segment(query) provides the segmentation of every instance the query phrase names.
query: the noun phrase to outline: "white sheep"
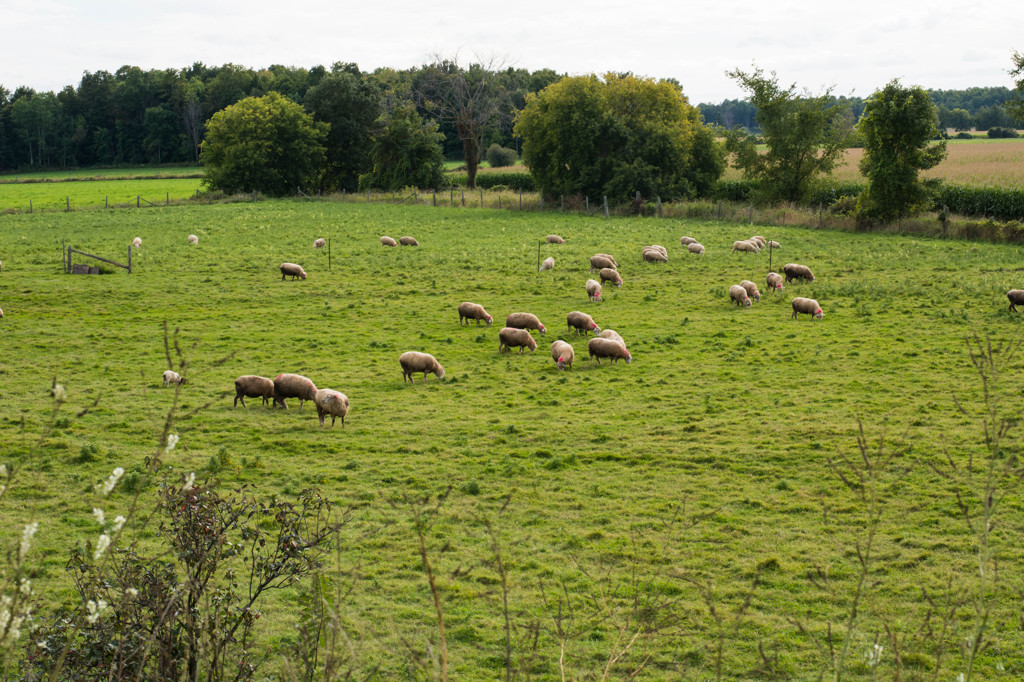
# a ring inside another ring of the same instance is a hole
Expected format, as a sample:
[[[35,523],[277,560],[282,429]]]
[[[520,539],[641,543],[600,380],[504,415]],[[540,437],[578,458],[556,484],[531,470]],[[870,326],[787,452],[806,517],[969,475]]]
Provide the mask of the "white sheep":
[[[186,379],[176,372],[171,370],[167,370],[163,372],[163,386],[174,385],[180,385],[186,383]]]
[[[586,290],[591,301],[600,301],[602,294],[602,285],[594,279],[588,279],[586,283]]]
[[[330,414],[332,418],[332,422],[331,427],[333,428],[337,416],[341,418],[342,427],[344,428],[346,416],[350,405],[348,397],[344,394],[331,389],[320,389],[315,393],[313,401],[316,407],[319,420],[321,426],[325,426],[325,415]]]
[[[197,244],[199,240],[197,235],[191,233],[188,237],[188,242],[194,245]]]
[[[137,237],[133,239],[132,246],[135,248],[140,248],[141,246],[142,241],[140,237]]]
[[[552,358],[559,370],[564,370],[567,366],[570,370],[574,360],[574,351],[572,346],[568,343],[562,340],[555,340],[551,346],[551,352]]]
[[[805,313],[811,315],[813,319],[821,319],[824,315],[823,311],[816,300],[807,298],[798,297],[793,299],[792,304],[793,311],[791,316],[791,320],[797,318],[799,313]]]
[[[552,270],[554,266],[554,257],[549,257],[543,261],[540,267],[540,271]]]
[[[323,238],[317,238],[313,243],[314,249],[323,249],[326,245],[326,240]]]
[[[687,250],[691,253],[699,255],[704,255],[705,251],[705,247],[698,243],[694,242],[687,245]]]
[[[748,240],[743,240],[734,242],[732,252],[737,252],[735,251],[757,253],[760,251],[760,247],[755,243]]]
[[[732,285],[729,290],[730,299],[738,306],[742,305],[746,308],[751,308],[751,302],[748,294],[745,288],[739,285]]]
[[[680,238],[680,246],[687,246],[694,243],[697,243],[697,241],[694,237],[684,236]]]

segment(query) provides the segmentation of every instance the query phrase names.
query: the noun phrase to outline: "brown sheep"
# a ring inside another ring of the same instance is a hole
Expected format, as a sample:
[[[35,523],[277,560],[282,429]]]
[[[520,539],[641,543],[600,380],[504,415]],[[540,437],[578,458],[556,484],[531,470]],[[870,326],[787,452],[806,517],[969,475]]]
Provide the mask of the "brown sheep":
[[[576,329],[577,333],[586,336],[588,332],[592,332],[596,335],[600,333],[601,329],[596,324],[593,320],[590,315],[579,311],[571,311],[567,317],[567,325],[569,331]]]
[[[565,240],[561,237],[553,234],[546,237],[546,242],[556,244],[564,244]]]
[[[287,409],[286,398],[298,398],[300,402],[300,412],[305,401],[314,399],[317,389],[314,383],[306,377],[298,374],[282,373],[273,380],[274,386],[274,405],[280,405],[283,409]]]
[[[1010,302],[1008,310],[1017,311],[1016,305],[1020,304],[1024,306],[1024,290],[1015,289],[1008,291],[1007,296]],[[1,313],[0,317],[2,317]]]
[[[533,329],[537,330],[542,334],[546,334],[546,328],[535,315],[529,313],[520,312],[507,315],[505,326],[520,329]]]
[[[269,401],[273,400],[274,392],[274,382],[270,378],[254,375],[241,375],[234,382],[236,394],[233,406],[237,406],[240,399],[244,408],[246,406],[245,397],[262,397],[262,405],[266,406]]]
[[[282,274],[282,282],[290,275],[293,281],[298,277],[304,280],[307,278],[307,274],[300,265],[292,263],[282,263],[280,266],[280,270]]]
[[[803,265],[790,263],[784,266],[785,281],[788,283],[795,279],[804,279],[812,282],[816,279],[810,269]]]
[[[404,236],[399,238],[399,243],[404,246],[417,246],[419,245],[418,241],[414,238],[410,236]]]
[[[791,319],[796,319],[799,313],[805,313],[811,315],[813,319],[821,319],[824,315],[823,311],[816,300],[807,298],[798,297],[793,299],[792,304],[793,311]]]
[[[481,305],[469,302],[464,302],[459,305],[458,310],[460,318],[460,325],[463,325],[463,319],[468,326],[470,320],[476,320],[477,326],[482,321],[486,321],[489,327],[493,322],[493,318]]]
[[[597,254],[590,257],[590,270],[592,271],[607,268],[616,269],[617,266],[615,260],[603,254]]]
[[[531,334],[525,329],[506,327],[499,330],[499,353],[506,349],[510,352],[512,347],[518,347],[520,355],[524,347],[528,348],[532,351],[536,350],[537,345]]]
[[[618,271],[612,268],[602,268],[599,273],[599,276],[602,284],[607,281],[613,282],[616,286],[621,287],[623,283],[623,281]]]
[[[600,300],[603,292],[601,283],[598,282],[592,279],[588,279],[586,283],[586,290],[590,299],[595,302]]]
[[[783,280],[782,276],[775,272],[770,272],[766,278],[766,283],[769,289],[774,292],[783,290]]]
[[[551,352],[552,358],[559,370],[563,370],[568,367],[570,370],[574,360],[574,350],[570,344],[561,340],[557,340],[551,344]]]
[[[745,288],[739,285],[732,285],[729,290],[729,295],[733,302],[738,306],[742,305],[746,308],[751,308],[751,302],[748,294]]]
[[[413,373],[418,372],[423,372],[425,384],[428,373],[434,373],[438,379],[443,379],[445,373],[444,369],[431,354],[413,351],[409,351],[402,354],[399,359],[400,364],[403,370],[403,382],[408,381],[414,384]]]
[[[755,283],[748,280],[744,280],[739,283],[747,292],[750,297],[754,300],[759,302],[761,297],[760,293]]]
[[[330,414],[332,418],[332,422],[331,427],[333,428],[337,416],[341,418],[342,427],[344,428],[345,424],[345,419],[350,405],[348,397],[344,394],[331,389],[319,389],[314,396],[314,401],[321,426],[325,426],[325,415]]]
[[[631,363],[631,355],[624,345],[612,339],[600,337],[592,338],[588,343],[588,351],[592,363],[596,356],[599,365],[602,357],[611,359],[614,364],[619,359],[624,359],[627,363]]]
[[[398,245],[397,241],[392,238],[388,236],[381,236],[380,241],[382,246],[397,247]]]

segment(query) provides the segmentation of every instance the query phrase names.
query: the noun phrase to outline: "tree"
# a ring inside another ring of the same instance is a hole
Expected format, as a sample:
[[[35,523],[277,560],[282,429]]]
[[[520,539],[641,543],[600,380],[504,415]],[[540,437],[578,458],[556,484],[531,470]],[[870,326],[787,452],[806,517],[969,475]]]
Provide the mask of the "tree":
[[[918,177],[919,171],[932,168],[946,156],[946,142],[931,143],[936,134],[936,107],[922,87],[904,87],[895,79],[867,100],[858,128],[865,140],[864,155],[860,167],[868,182],[868,187],[858,198],[858,214],[863,220],[889,222],[902,216],[913,214],[928,207],[929,201],[929,189]]]
[[[631,200],[637,190],[646,197],[676,198],[705,193],[724,170],[723,151],[701,119],[699,111],[690,105],[678,86],[670,82],[610,73],[603,80],[594,75],[567,77],[537,93],[528,95],[515,127],[516,134],[523,138],[523,158],[541,191],[549,195],[585,195],[595,197],[605,195],[617,201]]]
[[[274,91],[262,97],[248,97],[213,115],[209,121],[206,138],[201,145],[201,161],[205,168],[205,185],[231,193],[259,191],[269,195],[281,196],[294,192],[298,187],[316,185],[325,160],[324,144],[329,130],[329,124],[314,121],[300,106]]]
[[[373,141],[371,135],[374,123],[381,114],[381,95],[375,84],[363,78],[356,67],[355,72],[342,69],[327,76],[306,93],[305,106],[315,119],[331,124],[326,143],[327,162],[322,179],[322,188],[329,191],[344,189],[351,191],[357,189],[359,176],[372,168]]]
[[[406,104],[386,113],[378,120],[373,139],[373,170],[359,177],[359,189],[364,190],[372,187],[395,190],[410,186],[424,188],[438,188],[443,182],[444,158],[441,149],[443,138],[435,122],[424,122],[416,112],[413,104]]]
[[[1024,52],[1019,52],[1015,51],[1012,57],[1014,68],[1009,71],[1011,77],[1015,78],[1015,84],[1014,99],[1007,102],[1005,106],[1010,114],[1018,121],[1024,120]]]
[[[954,108],[948,112],[948,124],[957,132],[970,130],[974,125],[974,119],[968,111],[962,108]]]
[[[758,150],[756,138],[737,130],[731,131],[727,139],[727,149],[734,154],[734,167],[742,169],[744,177],[757,183],[760,199],[768,201],[800,201],[806,198],[819,177],[830,173],[843,156],[850,129],[844,124],[846,107],[832,98],[830,89],[817,97],[808,93],[798,94],[795,84],[783,90],[774,71],[767,77],[759,67],[749,73],[736,69],[726,73],[748,93],[749,100],[757,109],[756,117],[767,151]]]

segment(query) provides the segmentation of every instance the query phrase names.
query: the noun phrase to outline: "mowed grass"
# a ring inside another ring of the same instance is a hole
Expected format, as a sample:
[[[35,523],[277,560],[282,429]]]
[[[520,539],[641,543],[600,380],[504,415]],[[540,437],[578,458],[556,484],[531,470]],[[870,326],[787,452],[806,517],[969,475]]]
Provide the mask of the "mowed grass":
[[[445,610],[452,674],[461,680],[502,677],[504,620],[485,522],[493,523],[506,566],[513,623],[542,625],[532,672],[539,679],[559,679],[558,596],[574,600],[563,664],[569,677],[598,676],[617,647],[615,625],[632,637],[630,580],[637,579],[646,618],[664,620],[665,629],[642,635],[614,668],[620,676],[642,664],[649,680],[712,676],[719,641],[725,678],[768,677],[758,646],[773,657],[779,678],[812,679],[829,666],[811,638],[799,631],[842,633],[858,578],[857,544],[864,541],[866,510],[827,462],[842,454],[856,460],[858,419],[874,444],[881,434],[910,448],[898,462],[908,473],[886,493],[868,594],[861,603],[847,671],[852,679],[871,677],[865,658],[877,635],[886,650],[877,673],[888,679],[897,668],[884,628],[905,635],[903,670],[930,675],[941,648],[944,679],[964,669],[959,646],[975,622],[970,605],[961,606],[941,642],[925,641],[923,588],[937,596],[949,584],[971,591],[978,584],[974,547],[951,485],[929,466],[983,454],[981,422],[956,410],[953,395],[974,412],[982,394],[963,339],[974,332],[1015,339],[1022,319],[1006,309],[1006,290],[1024,286],[1023,247],[905,237],[640,218],[611,220],[554,214],[279,201],[138,211],[11,215],[0,218],[0,437],[7,462],[32,454],[17,485],[3,501],[4,537],[13,539],[24,522],[37,519],[41,570],[35,585],[51,602],[72,597],[63,569],[69,547],[92,538],[93,485],[117,466],[137,470],[154,450],[174,390],[161,388],[166,320],[190,359],[181,410],[211,406],[174,427],[182,440],[166,459],[175,472],[201,472],[216,460],[223,490],[248,482],[262,495],[290,495],[313,485],[354,513],[341,541],[341,564],[360,567],[355,592],[342,607],[347,630],[359,643],[356,667],[388,677],[408,674],[405,641],[421,647],[437,630],[407,506],[401,500],[453,490],[427,537]],[[999,584],[985,596],[993,609],[981,671],[986,678],[1024,675],[1018,596],[1023,589],[1019,486],[1004,499],[993,544],[999,556]],[[345,428],[321,429],[311,405],[285,411],[232,405],[236,375],[296,372],[348,394],[352,405]],[[565,315],[579,309],[626,338],[634,363],[590,365],[585,341],[567,333]],[[763,289],[769,254],[730,254],[731,243],[756,233],[783,243],[772,264],[804,263],[818,276],[774,296]],[[60,272],[60,241],[116,260],[135,235],[143,238],[132,275],[70,276]],[[548,328],[535,353],[499,355],[497,334],[507,313],[534,312]],[[270,601],[263,633],[273,668],[295,633],[296,591]],[[625,285],[607,286],[602,304],[587,301],[588,257],[597,251],[616,255]],[[430,352],[446,367],[446,379],[403,384],[397,358],[406,349]],[[32,447],[51,419],[50,383],[54,376],[68,389],[68,415],[100,400],[89,414],[60,424],[39,453]],[[757,282],[765,296],[748,310],[731,306],[726,289],[744,278]],[[495,326],[459,326],[456,306],[466,300],[485,305]],[[577,351],[573,370],[558,372],[547,346],[561,336]],[[825,320],[789,319],[794,295],[818,299]],[[537,273],[538,241],[551,232],[569,239],[567,245],[541,245],[539,258],[555,257],[555,271]],[[640,248],[653,242],[669,248],[668,265],[641,263]],[[309,279],[282,282],[277,267],[283,260],[303,264]],[[705,257],[687,256],[678,244],[681,235],[694,236],[708,248]],[[382,235],[417,237],[419,248],[381,248]],[[123,512],[129,496],[119,490],[104,504],[108,518]],[[816,589],[807,574],[827,573],[832,592]],[[1020,386],[1020,358],[1003,375],[1011,387]],[[330,238],[331,260],[312,248],[316,237]],[[1011,388],[1005,410],[1019,413],[1022,395]]]
[[[201,175],[204,170],[199,166],[165,166],[147,167],[143,166],[121,168],[117,167],[105,168],[92,168],[0,173],[0,184],[7,183],[47,181],[51,182],[110,179],[154,178],[180,178]]]
[[[46,211],[65,210],[69,202],[72,210],[110,206],[127,203],[132,206],[165,203],[168,199],[173,200],[185,199],[194,195],[201,186],[202,179],[196,178],[179,178],[169,177],[160,179],[107,180],[88,180],[63,182],[17,183],[0,183],[0,211]]]

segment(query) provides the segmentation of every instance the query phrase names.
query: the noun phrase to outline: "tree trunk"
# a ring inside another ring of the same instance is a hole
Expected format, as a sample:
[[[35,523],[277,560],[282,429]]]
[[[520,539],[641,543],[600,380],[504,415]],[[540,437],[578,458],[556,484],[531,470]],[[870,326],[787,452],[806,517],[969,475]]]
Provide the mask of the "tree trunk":
[[[467,170],[467,189],[475,189],[475,177],[477,173],[480,158],[479,147],[475,137],[466,137],[462,139],[465,162]]]

